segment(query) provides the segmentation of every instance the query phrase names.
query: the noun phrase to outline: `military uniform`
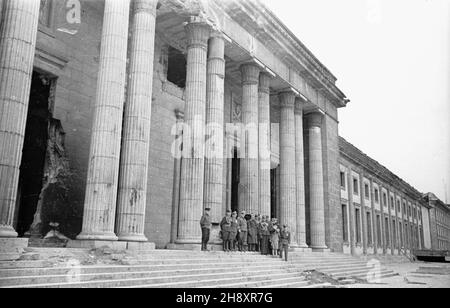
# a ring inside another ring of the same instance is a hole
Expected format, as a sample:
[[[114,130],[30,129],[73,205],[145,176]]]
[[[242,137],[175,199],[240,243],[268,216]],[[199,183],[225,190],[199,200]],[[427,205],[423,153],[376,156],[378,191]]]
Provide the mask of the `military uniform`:
[[[207,245],[209,241],[210,237],[210,231],[212,226],[212,222],[211,217],[208,212],[205,212],[203,216],[201,217],[200,224],[202,232],[202,251],[208,251]]]
[[[230,251],[232,247],[230,240],[231,240],[231,236],[230,235],[231,231],[231,227],[232,217],[230,216],[224,216],[220,224],[222,236],[223,246],[223,251]]]
[[[234,217],[231,218],[230,237],[230,244],[231,250],[235,251],[236,249],[236,243],[238,231],[239,226],[238,225],[238,220]]]
[[[249,246],[249,250],[252,251],[256,251],[256,247],[258,242],[258,225],[256,220],[255,219],[251,219],[247,221],[248,231],[248,235],[247,242]]]
[[[281,259],[284,252],[285,260],[286,261],[288,261],[288,252],[291,239],[291,235],[289,231],[285,229],[283,229],[280,234],[280,238],[281,250],[280,257]]]
[[[239,251],[246,251],[247,249],[247,236],[248,230],[247,221],[244,217],[240,216],[237,220],[238,220],[239,240]]]

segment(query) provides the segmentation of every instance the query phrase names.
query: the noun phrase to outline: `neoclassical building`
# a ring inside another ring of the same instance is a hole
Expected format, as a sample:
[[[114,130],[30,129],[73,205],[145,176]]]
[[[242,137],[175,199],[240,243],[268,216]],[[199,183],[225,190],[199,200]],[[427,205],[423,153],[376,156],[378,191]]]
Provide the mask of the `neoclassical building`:
[[[0,242],[28,246],[28,238],[40,237],[54,227],[72,239],[71,247],[88,247],[108,243],[123,248],[139,247],[140,243],[155,243],[157,248],[193,249],[200,246],[199,220],[205,207],[212,208],[213,228],[212,243],[220,244],[218,223],[228,209],[273,216],[291,227],[294,247],[307,250],[365,253],[398,252],[406,242],[424,246],[424,226],[420,215],[426,207],[421,194],[362,154],[338,136],[338,111],[350,102],[336,85],[336,78],[260,1],[130,0],[78,1],[0,0]],[[415,216],[409,217],[405,209],[411,209]]]

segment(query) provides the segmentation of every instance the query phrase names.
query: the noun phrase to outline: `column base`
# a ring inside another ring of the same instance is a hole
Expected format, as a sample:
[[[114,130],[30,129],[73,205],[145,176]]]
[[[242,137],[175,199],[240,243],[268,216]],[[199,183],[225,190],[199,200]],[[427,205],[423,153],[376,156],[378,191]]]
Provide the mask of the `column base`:
[[[76,237],[77,240],[84,241],[117,241],[118,239],[118,237],[114,234],[116,233],[85,233],[83,232]]]
[[[201,251],[201,244],[191,243],[171,243],[166,246],[167,251],[168,250],[177,250],[196,251]],[[212,243],[208,243],[207,248],[211,251],[223,251],[222,244]]]
[[[120,241],[133,242],[148,242],[148,239],[142,234],[119,234],[118,236],[118,240]]]
[[[69,248],[90,249],[97,249],[106,247],[118,251],[123,251],[127,250],[132,251],[142,251],[155,250],[155,243],[147,242],[138,242],[116,241],[111,241],[89,240],[70,240],[65,247]]]
[[[28,246],[29,239],[27,238],[0,238],[0,254],[19,254],[23,252],[25,248],[29,247]]]
[[[312,251],[315,252],[331,252],[331,248],[330,250],[327,246],[311,246]]]
[[[12,226],[0,226],[0,238],[16,238],[18,237],[18,233],[16,232]]]

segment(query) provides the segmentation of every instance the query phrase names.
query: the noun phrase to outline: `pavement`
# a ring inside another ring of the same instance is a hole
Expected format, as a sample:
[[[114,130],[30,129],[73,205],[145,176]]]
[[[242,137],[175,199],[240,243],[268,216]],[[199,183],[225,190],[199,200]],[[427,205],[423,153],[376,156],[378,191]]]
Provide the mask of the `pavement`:
[[[377,283],[368,284],[364,283],[359,283],[343,286],[347,288],[450,288],[450,263],[441,263],[419,262],[409,263],[411,262],[383,262],[383,266],[396,272],[400,275],[398,276],[382,279]]]

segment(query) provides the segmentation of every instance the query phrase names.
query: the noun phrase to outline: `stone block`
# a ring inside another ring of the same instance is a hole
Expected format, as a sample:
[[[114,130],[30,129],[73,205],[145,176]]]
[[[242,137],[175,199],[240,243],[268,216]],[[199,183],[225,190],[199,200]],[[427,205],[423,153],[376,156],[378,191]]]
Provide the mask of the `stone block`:
[[[107,247],[113,250],[119,251],[126,250],[127,248],[127,242],[111,241],[106,241],[86,240],[70,240],[67,244],[66,248],[72,248],[91,249],[95,249]]]
[[[292,247],[291,246],[290,251],[295,252],[300,252],[311,253],[313,251],[312,248],[306,248],[296,247]]]
[[[0,238],[0,253],[22,253],[27,246],[28,248],[28,243],[29,239],[27,238]]]
[[[144,251],[155,250],[155,243],[145,242],[126,242],[127,246],[127,250],[136,251]]]

